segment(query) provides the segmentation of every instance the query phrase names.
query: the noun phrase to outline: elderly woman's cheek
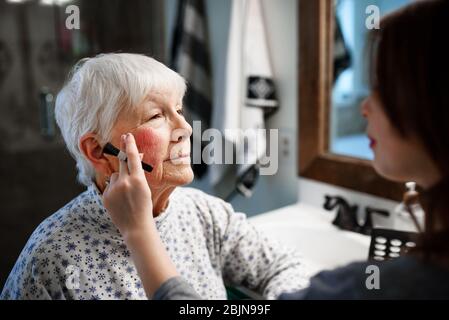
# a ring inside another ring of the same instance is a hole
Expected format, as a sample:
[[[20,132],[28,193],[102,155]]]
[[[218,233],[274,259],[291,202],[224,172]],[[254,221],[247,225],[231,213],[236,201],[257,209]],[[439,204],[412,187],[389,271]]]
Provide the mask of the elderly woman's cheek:
[[[135,138],[137,147],[140,153],[144,153],[143,161],[153,166],[154,166],[163,161],[165,154],[163,148],[163,139],[154,129],[150,128],[143,128],[137,130],[133,133]]]

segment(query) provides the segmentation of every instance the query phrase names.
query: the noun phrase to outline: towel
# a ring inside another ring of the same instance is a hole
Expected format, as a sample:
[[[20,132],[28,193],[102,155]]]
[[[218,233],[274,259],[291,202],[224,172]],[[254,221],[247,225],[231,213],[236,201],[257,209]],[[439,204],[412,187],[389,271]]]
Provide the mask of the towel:
[[[231,18],[226,65],[224,107],[219,111],[223,114],[214,126],[224,133],[224,146],[225,153],[231,144],[235,152],[234,163],[230,165],[219,164],[212,166],[210,177],[212,185],[216,187],[219,196],[228,195],[236,191],[247,197],[251,196],[259,174],[260,159],[266,154],[265,118],[272,114],[278,108],[271,64],[269,57],[269,50],[265,30],[262,4],[260,0],[232,0]]]
[[[188,87],[183,104],[187,121],[193,126],[193,121],[199,121],[201,125],[201,130],[194,130],[192,136],[192,148],[198,146],[203,150],[206,144],[201,138],[204,131],[210,128],[211,124],[212,104],[211,69],[208,34],[208,25],[205,10],[204,0],[179,0],[178,5],[178,11],[176,25],[173,38],[171,52],[171,67],[184,77],[187,81]],[[202,159],[194,159],[192,167],[196,176],[201,178],[207,171],[207,166]],[[193,149],[191,154],[194,154]]]

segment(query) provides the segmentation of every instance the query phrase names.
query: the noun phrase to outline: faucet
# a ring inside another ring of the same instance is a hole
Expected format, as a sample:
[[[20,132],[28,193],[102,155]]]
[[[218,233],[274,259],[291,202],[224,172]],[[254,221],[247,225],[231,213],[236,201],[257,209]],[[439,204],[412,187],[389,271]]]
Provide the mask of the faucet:
[[[361,227],[358,222],[357,216],[358,206],[356,205],[351,205],[343,198],[339,196],[333,196],[325,195],[325,202],[323,206],[327,210],[332,210],[338,206],[337,213],[335,218],[332,223],[341,229],[356,232],[360,232]]]
[[[391,216],[388,210],[381,209],[370,207],[365,207],[365,219],[363,225],[360,225],[358,221],[357,215],[358,205],[351,205],[343,198],[339,196],[333,196],[325,195],[325,202],[323,206],[325,210],[332,210],[338,206],[337,213],[335,218],[332,223],[336,226],[341,229],[355,232],[360,233],[366,235],[371,235],[373,228],[373,223],[372,214],[378,214],[387,217]]]

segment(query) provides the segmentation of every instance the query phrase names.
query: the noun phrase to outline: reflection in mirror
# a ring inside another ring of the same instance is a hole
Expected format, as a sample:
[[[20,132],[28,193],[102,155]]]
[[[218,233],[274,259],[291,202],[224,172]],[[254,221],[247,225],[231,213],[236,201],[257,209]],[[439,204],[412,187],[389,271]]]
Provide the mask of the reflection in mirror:
[[[366,127],[366,122],[360,113],[360,104],[369,95],[369,88],[365,57],[365,46],[368,29],[366,25],[367,19],[372,17],[373,11],[367,10],[368,6],[377,6],[380,17],[407,4],[413,0],[335,0],[335,20],[334,51],[334,79],[332,95],[332,103],[330,115],[330,152],[336,154],[369,160],[373,160],[373,154],[369,146],[369,141],[365,133]]]

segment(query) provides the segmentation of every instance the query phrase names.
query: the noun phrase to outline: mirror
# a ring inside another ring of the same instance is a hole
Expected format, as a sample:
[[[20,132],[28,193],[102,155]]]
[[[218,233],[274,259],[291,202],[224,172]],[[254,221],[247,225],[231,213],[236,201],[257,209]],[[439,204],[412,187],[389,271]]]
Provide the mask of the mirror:
[[[333,55],[333,84],[331,96],[329,139],[329,152],[336,154],[362,159],[373,160],[373,154],[369,146],[369,141],[365,133],[366,123],[360,112],[360,104],[369,94],[369,87],[365,55],[366,37],[368,32],[367,19],[372,18],[372,14],[376,14],[375,9],[381,17],[411,2],[413,0],[334,0],[334,7],[335,13]],[[374,9],[368,7],[375,5]]]
[[[380,16],[409,2],[404,0],[360,0],[299,0],[298,12],[299,20],[298,26],[299,58],[298,76],[299,82],[298,89],[298,176],[376,196],[401,201],[404,188],[402,184],[386,180],[375,171],[370,160],[371,154],[365,151],[368,145],[365,139],[365,124],[359,110],[360,103],[369,92],[363,69],[364,38],[367,30],[365,22],[369,16],[366,12],[367,6],[376,3]],[[344,37],[348,52],[352,55],[350,61],[340,60],[341,65],[336,64],[336,54],[341,46],[335,45],[335,28],[338,15],[344,23],[341,27],[341,35]],[[344,4],[350,8],[344,10]]]

